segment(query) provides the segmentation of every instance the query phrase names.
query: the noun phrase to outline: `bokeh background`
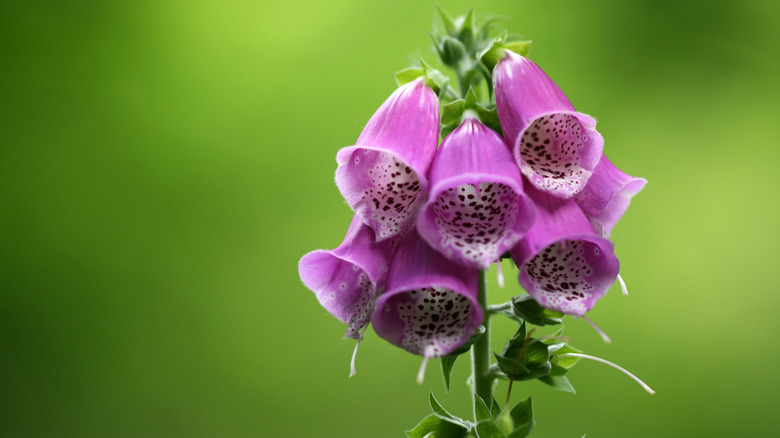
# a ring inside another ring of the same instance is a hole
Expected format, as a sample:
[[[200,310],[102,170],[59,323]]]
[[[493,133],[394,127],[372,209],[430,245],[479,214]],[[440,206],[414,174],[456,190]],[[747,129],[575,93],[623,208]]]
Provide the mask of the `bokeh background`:
[[[297,277],[297,259],[310,250],[337,246],[352,215],[332,182],[337,149],[353,143],[370,115],[394,89],[393,73],[420,56],[433,61],[428,35],[434,10],[429,2],[180,0],[96,1],[13,0],[0,2],[0,437],[398,437],[428,413],[427,395],[430,390],[454,413],[469,416],[466,359],[456,364],[453,388],[446,394],[436,363],[431,364],[424,386],[414,383],[419,359],[380,340],[370,330],[358,356],[358,376],[346,378],[353,342],[341,338],[345,328],[323,310]],[[567,319],[567,332],[582,350],[617,362],[645,379],[658,393],[651,397],[620,373],[593,362],[582,362],[568,375],[579,393],[560,393],[535,382],[515,385],[513,400],[534,396],[538,437],[776,436],[778,428],[780,297],[777,284],[779,158],[780,3],[773,1],[614,0],[480,1],[477,10],[507,16],[506,28],[535,42],[530,56],[559,84],[579,110],[597,116],[610,158],[627,172],[650,180],[613,234],[631,295],[624,298],[615,287],[590,314],[614,339],[606,346],[583,320]],[[516,282],[497,290],[492,274],[492,302],[502,301],[519,292]],[[438,3],[455,15],[465,12],[474,2],[442,0]],[[501,321],[495,331],[496,349],[514,328]]]

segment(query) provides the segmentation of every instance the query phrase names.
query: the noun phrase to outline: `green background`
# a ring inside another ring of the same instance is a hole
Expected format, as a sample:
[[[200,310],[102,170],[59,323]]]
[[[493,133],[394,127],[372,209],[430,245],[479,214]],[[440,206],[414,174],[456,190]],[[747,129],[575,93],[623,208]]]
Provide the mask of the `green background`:
[[[429,389],[454,413],[468,417],[467,360],[457,362],[452,391],[446,395],[436,362],[431,364],[424,386],[413,381],[420,360],[369,333],[358,357],[358,376],[346,378],[353,342],[341,338],[345,327],[325,312],[297,277],[297,260],[310,250],[337,246],[352,215],[333,183],[336,150],[354,142],[367,119],[394,88],[393,74],[421,55],[432,61],[428,35],[433,15],[433,4],[419,1],[77,1],[31,0],[0,3],[0,437],[397,437],[426,414]],[[582,362],[568,375],[579,393],[559,393],[536,382],[516,384],[512,399],[534,396],[538,437],[775,436],[780,423],[778,414],[778,247],[780,4],[775,1],[480,1],[477,11],[506,15],[508,30],[534,40],[531,57],[559,84],[579,110],[597,116],[608,154],[623,170],[650,180],[612,235],[631,294],[624,298],[615,287],[589,315],[614,339],[606,346],[583,320],[567,319],[567,332],[579,348],[621,364],[645,379],[658,393],[651,397],[622,374],[593,362]],[[506,265],[510,286],[498,290],[491,274],[493,302],[503,301],[520,290]],[[453,14],[464,13],[472,2],[440,1]],[[512,324],[500,322],[495,331],[496,346],[512,332]]]

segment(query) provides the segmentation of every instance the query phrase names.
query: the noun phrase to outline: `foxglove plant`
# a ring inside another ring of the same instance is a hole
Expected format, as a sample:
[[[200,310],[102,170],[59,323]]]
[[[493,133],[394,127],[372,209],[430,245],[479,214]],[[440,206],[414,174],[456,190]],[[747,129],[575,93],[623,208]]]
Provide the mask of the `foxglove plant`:
[[[395,74],[399,86],[369,120],[355,144],[337,152],[336,185],[355,214],[343,243],[333,250],[317,250],[305,255],[299,263],[299,276],[326,310],[347,325],[346,336],[360,341],[369,322],[381,339],[423,358],[418,377],[421,382],[428,360],[440,357],[445,384],[449,390],[452,367],[459,356],[471,351],[470,391],[473,397],[473,419],[465,420],[448,413],[430,394],[432,413],[406,434],[410,437],[525,437],[535,425],[530,397],[509,408],[512,382],[536,379],[560,391],[575,392],[566,375],[580,359],[593,360],[622,371],[652,393],[644,382],[612,362],[584,353],[570,345],[561,328],[549,335],[534,337],[536,327],[561,325],[566,315],[587,320],[608,342],[608,337],[585,316],[618,280],[625,293],[610,232],[647,180],[623,173],[604,156],[602,135],[595,129],[596,119],[576,111],[561,89],[527,56],[530,42],[508,40],[506,31],[496,35],[494,17],[477,20],[473,11],[455,19],[438,9],[441,27],[431,33],[440,62],[453,70],[459,90],[449,87],[449,77],[424,63]],[[527,291],[502,304],[488,303],[486,271],[503,258],[510,258],[518,268],[518,284]],[[491,353],[491,318],[502,315],[518,323],[518,330],[500,352]],[[510,381],[503,407],[494,398],[495,381]],[[350,375],[354,375],[354,355]]]

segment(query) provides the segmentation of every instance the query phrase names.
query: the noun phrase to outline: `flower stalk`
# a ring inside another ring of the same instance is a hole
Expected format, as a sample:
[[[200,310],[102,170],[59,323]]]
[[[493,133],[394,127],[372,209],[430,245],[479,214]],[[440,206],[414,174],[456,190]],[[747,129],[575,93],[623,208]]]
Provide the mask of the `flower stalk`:
[[[482,398],[486,403],[490,403],[492,399],[492,388],[495,377],[490,373],[490,357],[491,353],[490,340],[490,319],[486,314],[483,321],[485,332],[472,346],[472,373],[474,388],[474,394]],[[487,284],[486,271],[480,269],[478,283],[478,303],[484,309],[488,309],[487,288]]]

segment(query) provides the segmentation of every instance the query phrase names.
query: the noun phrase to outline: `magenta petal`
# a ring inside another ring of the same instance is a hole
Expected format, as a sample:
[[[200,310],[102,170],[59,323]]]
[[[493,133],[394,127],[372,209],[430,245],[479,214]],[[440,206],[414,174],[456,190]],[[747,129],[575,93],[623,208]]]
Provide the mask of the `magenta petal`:
[[[512,148],[513,154],[522,172],[534,186],[557,197],[569,198],[583,189],[599,160],[603,149],[603,138],[595,129],[596,121],[591,116],[577,112],[560,88],[533,62],[508,50],[505,57],[498,63],[493,72],[493,79],[498,115],[505,140]]]
[[[508,148],[500,136],[475,119],[467,119],[445,139],[434,158],[429,175],[431,187],[429,200],[418,217],[417,228],[421,236],[435,249],[453,261],[477,269],[486,269],[519,241],[532,224],[535,216],[535,207],[523,191],[521,176]]]
[[[483,312],[477,300],[478,286],[478,270],[463,267],[448,260],[425,243],[413,228],[404,237],[392,262],[388,276],[386,291],[377,299],[377,309],[372,320],[373,327],[379,336],[409,352],[427,357],[437,357],[449,354],[469,340],[483,322]]]
[[[622,172],[603,155],[588,183],[581,192],[575,195],[574,199],[589,219],[595,231],[606,237],[610,234],[612,229],[628,208],[632,197],[638,193],[648,183],[645,179],[631,176]]]
[[[343,148],[337,154],[336,184],[349,205],[364,222],[375,230],[377,240],[383,240],[403,233],[412,225],[420,208],[426,200],[427,188],[426,175],[438,143],[439,133],[439,105],[437,95],[419,79],[398,88],[383,104],[372,117],[363,130],[355,145]]]
[[[619,263],[614,253],[613,245],[609,240],[594,233],[586,217],[574,200],[563,200],[529,188],[528,193],[537,206],[537,219],[525,237],[512,251],[512,257],[520,270],[519,281],[523,288],[541,305],[549,309],[581,317],[604,295],[615,281],[619,270]]]
[[[392,256],[399,240],[398,238],[376,242],[373,231],[356,216],[354,216],[343,242],[335,250],[315,250],[303,256],[299,263],[299,275],[304,284],[314,292],[321,305],[330,313],[349,326],[345,335],[356,339],[360,338],[360,330],[368,324],[374,311],[376,296],[383,288]]]

